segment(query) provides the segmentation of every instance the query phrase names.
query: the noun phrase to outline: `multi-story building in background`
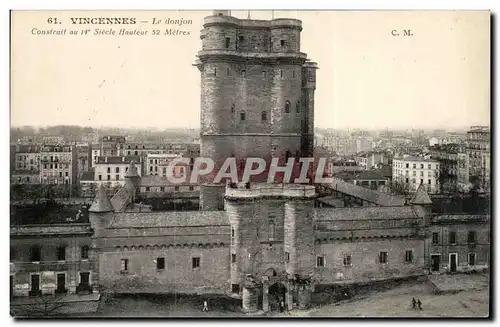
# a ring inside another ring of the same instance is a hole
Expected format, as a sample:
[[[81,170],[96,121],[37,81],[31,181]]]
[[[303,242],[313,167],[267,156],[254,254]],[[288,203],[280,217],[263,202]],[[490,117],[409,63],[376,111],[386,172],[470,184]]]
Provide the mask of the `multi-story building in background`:
[[[41,147],[40,158],[40,176],[42,184],[72,184],[77,182],[77,154],[76,147],[71,145],[45,145]]]
[[[469,157],[469,172],[470,182],[478,186],[480,190],[488,192],[490,188],[490,147],[491,135],[489,126],[472,126],[467,133],[467,153]]]
[[[30,144],[28,145],[14,145],[14,169],[17,170],[40,171],[40,157],[41,145]]]
[[[390,164],[392,161],[392,156],[389,152],[375,151],[370,151],[370,152],[359,154],[361,155],[356,156],[355,160],[357,165],[361,168],[366,169],[370,169],[379,165],[380,164]]]
[[[373,148],[373,138],[364,136],[361,136],[356,139],[356,153],[365,152],[371,151]]]
[[[408,156],[406,157],[394,157],[393,162],[392,181],[404,187],[405,190],[411,193],[416,191],[420,185],[424,185],[428,193],[439,193],[440,189],[439,183],[440,169],[440,163],[436,160],[430,160],[422,157]]]
[[[442,145],[436,145],[429,148],[429,154],[432,159],[440,162],[440,177],[441,193],[447,193],[466,192],[470,189],[470,185],[468,173],[469,168],[468,159],[464,145],[456,144],[444,144]]]

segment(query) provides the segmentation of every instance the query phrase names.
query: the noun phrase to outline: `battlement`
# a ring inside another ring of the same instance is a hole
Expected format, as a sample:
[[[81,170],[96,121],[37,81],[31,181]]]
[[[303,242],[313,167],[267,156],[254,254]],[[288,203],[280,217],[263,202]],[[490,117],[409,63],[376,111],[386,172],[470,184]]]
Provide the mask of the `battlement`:
[[[225,199],[251,199],[269,197],[302,198],[313,198],[316,196],[315,187],[311,185],[289,184],[250,184],[248,189],[245,185],[238,184],[232,186],[230,185],[226,186],[225,195]]]
[[[248,28],[270,28],[268,29],[277,28],[295,28],[301,30],[302,28],[302,21],[297,19],[281,18],[269,20],[240,19],[231,16],[223,15],[216,15],[212,16],[205,17],[204,22],[204,28],[213,25],[233,25],[237,27]]]

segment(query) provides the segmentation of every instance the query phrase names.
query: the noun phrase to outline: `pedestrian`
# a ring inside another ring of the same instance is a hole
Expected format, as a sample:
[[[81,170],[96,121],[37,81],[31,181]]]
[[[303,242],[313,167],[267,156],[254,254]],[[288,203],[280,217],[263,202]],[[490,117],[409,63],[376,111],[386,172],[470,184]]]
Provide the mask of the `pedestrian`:
[[[416,305],[417,303],[414,297],[412,299],[412,308],[415,309],[416,309]]]
[[[422,310],[422,303],[419,298],[418,300],[417,298],[417,304],[420,311]]]
[[[203,304],[203,310],[201,311],[206,312],[204,311],[208,312],[208,304],[206,300],[205,300]]]
[[[284,312],[284,303],[282,300],[280,303],[280,312]]]

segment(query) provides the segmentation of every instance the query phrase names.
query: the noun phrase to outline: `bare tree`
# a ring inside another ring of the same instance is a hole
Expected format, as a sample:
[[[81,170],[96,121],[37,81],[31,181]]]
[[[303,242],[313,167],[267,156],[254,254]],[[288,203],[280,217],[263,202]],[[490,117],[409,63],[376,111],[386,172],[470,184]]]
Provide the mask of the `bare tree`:
[[[67,302],[64,302],[64,297],[60,296],[48,295],[44,295],[40,294],[33,297],[29,297],[29,303],[25,304],[11,306],[10,312],[11,316],[18,317],[42,317],[61,316],[62,314],[60,310],[67,306]]]

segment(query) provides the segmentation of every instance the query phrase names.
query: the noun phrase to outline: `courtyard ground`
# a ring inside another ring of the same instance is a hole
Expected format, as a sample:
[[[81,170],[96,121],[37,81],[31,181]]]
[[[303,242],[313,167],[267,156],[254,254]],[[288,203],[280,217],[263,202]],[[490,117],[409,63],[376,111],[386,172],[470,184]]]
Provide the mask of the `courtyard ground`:
[[[395,287],[387,290],[361,293],[350,299],[339,302],[319,305],[307,310],[295,310],[285,314],[268,314],[268,316],[297,317],[487,317],[489,313],[489,300],[488,275],[484,274],[474,275],[451,275],[431,276],[440,284],[445,286],[447,290],[439,294],[435,284],[429,281],[421,280],[402,283]],[[103,300],[96,313],[89,315],[95,317],[242,317],[247,316],[240,312],[238,302],[227,298],[208,298],[210,312],[202,312],[202,302],[207,298],[196,296],[138,296],[130,295],[126,296],[116,296]],[[411,304],[412,297],[419,298],[422,303],[422,311],[412,309]]]

